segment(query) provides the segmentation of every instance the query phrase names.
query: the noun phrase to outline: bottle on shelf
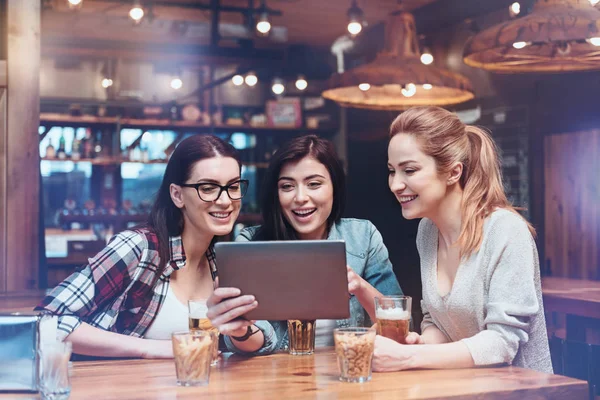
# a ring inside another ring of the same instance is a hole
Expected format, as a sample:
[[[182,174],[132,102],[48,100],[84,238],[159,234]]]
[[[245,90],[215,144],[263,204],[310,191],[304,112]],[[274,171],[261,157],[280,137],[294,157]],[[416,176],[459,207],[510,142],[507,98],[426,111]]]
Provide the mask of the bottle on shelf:
[[[102,136],[102,132],[97,130],[96,137],[94,144],[93,153],[92,157],[95,158],[99,158],[103,156]]]
[[[75,137],[72,144],[71,159],[74,160],[79,160],[81,157],[81,140],[76,137]]]
[[[90,128],[86,128],[86,131],[84,139],[82,141],[82,150],[81,154],[82,158],[92,158],[93,150],[93,141],[92,132]]]
[[[54,159],[56,156],[56,152],[54,147],[50,141],[49,142],[49,143],[47,147],[46,146],[46,151],[45,158],[52,159]]]
[[[66,149],[66,142],[64,137],[64,133],[61,133],[61,135],[59,141],[59,146],[57,152],[57,158],[60,159],[66,159],[67,157],[65,147]]]

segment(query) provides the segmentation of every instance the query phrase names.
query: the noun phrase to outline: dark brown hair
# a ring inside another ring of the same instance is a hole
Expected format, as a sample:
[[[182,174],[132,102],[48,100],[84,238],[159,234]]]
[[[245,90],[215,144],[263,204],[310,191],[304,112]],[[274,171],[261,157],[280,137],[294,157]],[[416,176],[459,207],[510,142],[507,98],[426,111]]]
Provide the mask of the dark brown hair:
[[[287,221],[282,213],[278,193],[278,183],[280,172],[284,165],[291,162],[297,162],[306,157],[311,157],[318,161],[326,167],[331,177],[333,189],[333,203],[331,212],[327,220],[327,229],[340,220],[345,208],[346,187],[344,170],[335,150],[333,143],[315,135],[308,135],[293,139],[282,146],[273,156],[268,167],[262,189],[261,208],[263,224],[255,236],[257,240],[293,240],[298,238],[294,229]]]
[[[169,160],[159,189],[148,220],[147,225],[157,234],[159,245],[159,255],[161,263],[157,276],[160,276],[171,256],[170,252],[169,237],[182,235],[184,222],[182,212],[173,202],[170,195],[170,185],[175,184],[179,185],[185,183],[190,177],[194,164],[201,160],[214,157],[233,157],[242,168],[238,151],[230,144],[215,136],[209,135],[194,135],[182,141],[173,152]]]

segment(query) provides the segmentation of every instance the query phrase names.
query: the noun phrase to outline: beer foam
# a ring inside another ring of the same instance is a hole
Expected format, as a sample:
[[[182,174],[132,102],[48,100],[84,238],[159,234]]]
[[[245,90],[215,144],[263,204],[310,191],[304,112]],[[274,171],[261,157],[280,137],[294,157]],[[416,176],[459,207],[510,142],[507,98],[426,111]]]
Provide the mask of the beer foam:
[[[376,319],[393,320],[410,320],[410,314],[408,311],[397,308],[391,309],[376,309]]]

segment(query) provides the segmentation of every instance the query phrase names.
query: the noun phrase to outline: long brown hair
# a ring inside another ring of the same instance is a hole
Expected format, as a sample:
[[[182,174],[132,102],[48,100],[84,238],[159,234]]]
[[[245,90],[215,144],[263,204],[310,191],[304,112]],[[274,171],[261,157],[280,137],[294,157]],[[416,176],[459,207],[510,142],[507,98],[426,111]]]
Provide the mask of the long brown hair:
[[[507,199],[503,186],[499,159],[496,145],[488,132],[478,127],[464,124],[455,114],[438,107],[414,107],[400,114],[392,123],[390,129],[390,138],[401,133],[412,135],[416,138],[422,151],[435,159],[438,174],[448,173],[456,162],[462,163],[463,171],[459,181],[460,187],[464,190],[461,209],[461,230],[458,241],[462,256],[467,257],[478,250],[483,240],[483,227],[485,219],[497,208],[506,209],[520,215]],[[535,235],[534,227],[526,221],[530,232]]]
[[[161,184],[157,194],[146,225],[157,235],[159,246],[158,251],[161,264],[158,268],[157,278],[161,275],[171,257],[169,241],[171,236],[178,236],[182,234],[184,223],[182,211],[174,205],[170,195],[170,184],[180,185],[189,179],[194,165],[201,160],[214,157],[230,157],[235,159],[241,167],[241,163],[238,151],[230,144],[215,136],[209,135],[194,135],[179,143],[169,158]]]

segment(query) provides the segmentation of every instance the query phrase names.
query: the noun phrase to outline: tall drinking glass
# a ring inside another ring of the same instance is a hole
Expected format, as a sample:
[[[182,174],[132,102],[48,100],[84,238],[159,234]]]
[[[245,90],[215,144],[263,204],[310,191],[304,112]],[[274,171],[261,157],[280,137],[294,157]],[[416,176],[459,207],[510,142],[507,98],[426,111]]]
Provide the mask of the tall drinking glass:
[[[208,384],[210,375],[210,369],[212,358],[213,337],[211,332],[198,330],[189,332],[177,332],[172,334],[172,342],[177,379],[177,384],[181,386],[204,386]]]
[[[315,324],[316,320],[288,320],[289,355],[309,355],[314,354],[315,340]]]
[[[72,346],[71,342],[46,342],[42,343],[39,351],[40,361],[40,388],[41,398],[47,400],[59,400],[68,399],[71,391],[71,385],[69,375],[69,362],[72,351]]]
[[[409,296],[386,296],[375,298],[375,304],[377,324],[377,334],[391,339],[406,345],[406,337],[409,333],[409,329],[411,316],[411,308],[412,298]]]
[[[213,341],[212,348],[212,360],[211,365],[217,365],[219,353],[218,351],[219,337],[219,332],[217,328],[213,327],[210,321],[207,317],[207,312],[208,310],[206,300],[188,300],[189,316],[189,327],[190,331],[205,331],[210,333]]]

